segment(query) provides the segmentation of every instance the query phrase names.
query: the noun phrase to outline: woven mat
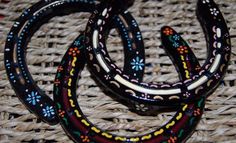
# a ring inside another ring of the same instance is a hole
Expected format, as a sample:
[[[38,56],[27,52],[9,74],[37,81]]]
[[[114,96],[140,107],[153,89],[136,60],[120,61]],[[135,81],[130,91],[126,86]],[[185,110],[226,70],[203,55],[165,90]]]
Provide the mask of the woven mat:
[[[136,0],[135,4],[131,9],[134,16],[140,25],[145,42],[147,63],[144,81],[148,82],[155,81],[165,81],[172,82],[178,80],[178,76],[173,65],[163,50],[159,48],[160,44],[160,28],[165,25],[173,26],[188,42],[201,62],[202,64],[206,56],[206,45],[205,38],[199,23],[196,18],[195,13],[196,0],[152,0],[146,1]],[[53,141],[54,142],[72,142],[65,134],[60,125],[50,126],[37,119],[33,114],[29,113],[17,98],[8,81],[5,72],[3,60],[4,43],[8,32],[14,21],[24,9],[36,2],[36,0],[0,0],[0,142],[5,142],[9,143],[34,141],[39,142]],[[41,88],[52,97],[53,82],[58,63],[59,63],[66,49],[85,27],[89,14],[82,13],[76,13],[66,16],[53,18],[50,22],[42,26],[33,37],[28,47],[27,53],[27,60],[29,67],[34,79]],[[141,116],[131,112],[123,105],[115,101],[108,96],[104,94],[92,79],[87,69],[82,72],[82,78],[79,82],[80,88],[78,89],[79,101],[85,114],[94,124],[103,129],[119,135],[134,135],[147,133],[159,127],[164,124],[172,117],[174,113],[165,113],[154,116]],[[232,39],[233,53],[228,72],[222,84],[214,94],[210,96],[206,104],[206,111],[195,132],[188,141],[189,143],[198,142],[221,142],[236,143],[236,56],[236,39]],[[224,14],[230,28],[231,35],[236,35],[236,0],[216,0]],[[108,45],[111,56],[119,67],[123,68],[123,49],[120,43],[120,39],[117,35],[116,31],[113,30],[110,35]]]

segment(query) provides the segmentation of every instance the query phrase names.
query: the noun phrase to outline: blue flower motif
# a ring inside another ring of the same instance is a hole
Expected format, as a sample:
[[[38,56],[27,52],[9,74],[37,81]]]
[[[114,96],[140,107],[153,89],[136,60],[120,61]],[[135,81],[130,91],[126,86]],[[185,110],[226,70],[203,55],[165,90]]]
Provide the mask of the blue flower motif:
[[[28,98],[26,99],[30,104],[35,105],[36,105],[36,103],[40,101],[41,96],[39,96],[37,92],[32,91],[31,94],[28,94]]]
[[[175,48],[179,47],[179,43],[175,42],[174,41],[173,45]]]
[[[80,40],[78,40],[74,42],[75,46],[79,47],[81,44]]]
[[[132,68],[133,69],[137,71],[142,70],[144,66],[144,65],[143,61],[145,60],[138,58],[140,57],[136,57],[136,58],[132,60],[134,62],[131,62]]]
[[[176,41],[180,40],[180,36],[179,35],[175,35],[174,34],[173,39]]]
[[[50,106],[46,106],[43,110],[43,115],[46,117],[52,117],[50,116],[55,115],[55,112],[52,106],[48,107]]]

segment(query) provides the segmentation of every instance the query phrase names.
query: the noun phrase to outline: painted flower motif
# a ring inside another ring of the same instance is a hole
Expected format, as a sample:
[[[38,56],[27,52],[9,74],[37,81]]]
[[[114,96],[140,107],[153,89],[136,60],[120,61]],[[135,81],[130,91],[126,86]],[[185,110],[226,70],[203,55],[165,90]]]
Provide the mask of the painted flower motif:
[[[211,8],[210,10],[212,15],[217,16],[219,13],[219,11],[215,8]]]
[[[194,111],[194,116],[198,116],[202,113],[201,112],[199,108],[195,110]]]
[[[37,92],[32,91],[29,95],[28,93],[28,98],[26,99],[30,104],[35,105],[36,105],[36,103],[40,101],[41,96],[39,96]]]
[[[188,53],[188,50],[186,46],[181,46],[176,50],[181,54]]]
[[[209,3],[209,0],[203,0],[203,2],[204,4]]]
[[[55,112],[52,106],[46,106],[43,110],[43,115],[46,117],[52,117],[50,116],[55,115]]]
[[[168,139],[168,143],[176,143],[177,139],[177,137],[171,137]]]
[[[79,54],[80,52],[77,47],[73,48],[70,48],[69,51],[69,55],[76,56],[76,54]]]
[[[62,66],[59,66],[58,69],[59,73],[60,72],[64,70]]]
[[[140,57],[136,57],[136,58],[132,60],[134,62],[131,62],[132,68],[133,69],[137,71],[142,70],[144,66],[144,62],[143,64],[144,60],[139,58]]]
[[[74,42],[74,45],[78,47],[82,44],[81,43],[80,40],[78,40]]]
[[[148,106],[147,108],[144,104],[136,104],[135,107],[137,111],[141,111],[144,112],[148,110]]]
[[[183,94],[183,96],[188,98],[191,94],[188,92],[187,92]]]
[[[111,79],[110,75],[106,75],[104,76],[106,80],[110,80]]]
[[[88,51],[92,51],[93,50],[91,46],[88,46],[87,49]]]
[[[218,73],[214,75],[216,79],[220,79],[221,75],[220,77],[219,73]]]
[[[89,143],[90,141],[88,136],[81,136],[82,142],[84,142],[87,143],[85,142]]]
[[[175,41],[179,41],[180,40],[180,36],[178,35],[174,35],[173,38]]]
[[[173,45],[175,48],[179,47],[179,43],[175,42],[174,41]]]
[[[60,109],[57,111],[59,112],[58,115],[63,118],[65,117],[65,111],[63,111]]]
[[[169,28],[165,28],[163,32],[165,34],[168,36],[173,34],[173,30]]]

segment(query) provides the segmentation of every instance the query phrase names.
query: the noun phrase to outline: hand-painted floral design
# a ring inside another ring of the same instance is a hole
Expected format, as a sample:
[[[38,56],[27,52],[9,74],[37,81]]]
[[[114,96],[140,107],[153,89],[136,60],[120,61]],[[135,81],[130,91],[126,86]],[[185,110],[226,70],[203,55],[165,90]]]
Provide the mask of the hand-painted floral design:
[[[144,66],[144,62],[143,64],[144,60],[139,58],[140,57],[136,57],[136,58],[132,60],[134,62],[131,62],[132,68],[133,69],[137,71],[142,70]]]
[[[201,112],[199,108],[195,110],[194,111],[194,116],[198,116],[201,115]]]
[[[39,102],[41,98],[42,97],[38,95],[38,92],[36,92],[32,91],[29,95],[28,93],[28,98],[25,100],[29,101],[27,102],[33,105],[36,105],[38,101]]]
[[[88,46],[87,49],[88,51],[92,51],[94,49],[90,46]]]
[[[144,107],[146,106],[143,104],[136,104],[135,106],[137,111],[141,111],[144,112],[148,110],[148,107]]]
[[[63,118],[65,117],[65,111],[64,111],[60,109],[58,111],[58,115]]]
[[[178,35],[174,35],[173,38],[175,41],[179,41],[180,40],[180,36]]]
[[[219,73],[217,73],[214,75],[216,79],[220,79],[221,75],[220,77]]]
[[[181,46],[176,50],[181,54],[188,53],[188,48],[185,46]]]
[[[179,43],[175,42],[174,41],[173,45],[175,48],[179,47]]]
[[[215,8],[211,8],[210,10],[212,15],[217,16],[219,13],[219,11]]]
[[[79,54],[80,52],[77,47],[73,48],[70,48],[69,51],[69,55],[76,56],[76,54]]]
[[[79,40],[78,40],[74,42],[74,45],[78,47],[81,45],[81,41]]]
[[[104,76],[106,80],[110,80],[111,78],[111,76],[110,75],[106,75]]]
[[[58,68],[58,72],[60,72],[64,70],[62,66],[59,66]]]
[[[88,136],[81,136],[82,142],[87,143],[85,142],[89,143],[90,141]]]
[[[55,115],[55,112],[52,106],[45,106],[47,107],[43,108],[43,115],[46,117],[52,117],[50,116]]]
[[[165,34],[168,36],[173,34],[173,30],[169,28],[165,28],[163,32]]]
[[[168,139],[168,143],[176,143],[177,141],[177,137],[171,137]]]
[[[183,94],[183,96],[188,98],[191,94],[188,92],[187,92]]]

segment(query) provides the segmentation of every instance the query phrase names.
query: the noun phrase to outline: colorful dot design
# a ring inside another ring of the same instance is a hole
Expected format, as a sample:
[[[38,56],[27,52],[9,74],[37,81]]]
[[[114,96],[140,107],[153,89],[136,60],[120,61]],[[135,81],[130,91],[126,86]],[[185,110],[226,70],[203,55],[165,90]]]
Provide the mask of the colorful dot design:
[[[200,99],[200,95],[206,97],[210,95],[209,93],[214,92],[221,82],[226,72],[230,57],[231,51],[231,47],[228,28],[222,15],[219,9],[213,0],[206,1],[198,0],[197,7],[198,18],[204,30],[205,35],[207,38],[208,57],[205,63],[202,67],[198,66],[192,66],[196,68],[191,68],[191,73],[186,69],[190,64],[190,59],[196,59],[192,51],[188,51],[189,47],[186,42],[183,42],[173,29],[166,27],[162,30],[163,36],[165,36],[175,49],[172,51],[174,51],[182,56],[177,56],[180,66],[185,66],[183,70],[187,77],[192,77],[185,80],[181,80],[175,83],[156,83],[158,84],[140,82],[133,78],[123,74],[121,69],[118,68],[110,58],[104,40],[104,28],[110,23],[109,21],[116,15],[119,10],[118,4],[114,1],[111,3],[102,5],[92,16],[88,24],[86,34],[87,38],[86,46],[95,50],[86,50],[86,57],[88,57],[88,63],[93,63],[100,67],[98,72],[94,67],[94,75],[109,75],[111,76],[107,79],[103,76],[103,82],[108,87],[116,94],[121,96],[125,99],[148,105],[154,105],[149,108],[158,108],[158,106],[178,106],[183,102],[191,102]],[[142,60],[137,57],[130,64],[133,69],[137,70],[141,69],[143,64],[139,62]],[[215,16],[210,9],[215,9],[219,12]],[[193,64],[197,65],[197,60],[195,60]],[[186,96],[185,92],[189,92],[189,96]],[[102,21],[99,24],[98,21]]]
[[[161,30],[161,35],[162,43],[166,52],[169,55],[171,55],[170,59],[174,62],[173,63],[179,65],[177,66],[176,67],[177,71],[182,72],[180,73],[185,73],[185,77],[184,79],[180,76],[181,81],[182,80],[186,80],[189,79],[195,75],[199,75],[198,74],[201,69],[201,67],[196,57],[193,52],[190,48],[189,46],[183,39],[175,30],[170,27],[166,26],[164,26]],[[186,92],[186,93],[182,95],[187,98],[191,96],[189,92]],[[166,31],[172,31],[171,34],[166,34],[165,30]],[[179,67],[183,67],[181,69],[177,68]]]

